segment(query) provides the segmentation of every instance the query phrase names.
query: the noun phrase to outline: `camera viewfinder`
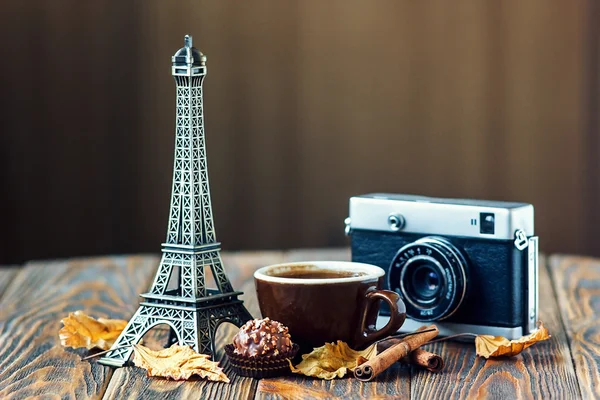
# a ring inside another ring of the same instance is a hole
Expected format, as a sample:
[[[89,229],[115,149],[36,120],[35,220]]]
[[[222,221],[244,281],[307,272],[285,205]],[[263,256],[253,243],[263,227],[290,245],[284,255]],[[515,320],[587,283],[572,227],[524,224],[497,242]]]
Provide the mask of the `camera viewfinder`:
[[[480,233],[483,234],[494,234],[495,232],[495,217],[494,213],[480,213]]]

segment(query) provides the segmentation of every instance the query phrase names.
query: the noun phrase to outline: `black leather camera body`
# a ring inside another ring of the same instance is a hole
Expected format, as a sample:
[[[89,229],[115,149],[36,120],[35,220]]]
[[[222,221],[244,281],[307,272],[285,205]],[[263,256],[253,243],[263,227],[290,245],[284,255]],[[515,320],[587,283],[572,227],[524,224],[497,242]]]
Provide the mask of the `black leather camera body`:
[[[350,198],[350,215],[346,222],[346,231],[351,237],[352,261],[378,265],[386,271],[386,288],[395,291],[403,298],[407,311],[407,321],[399,331],[412,331],[423,325],[435,323],[444,336],[462,333],[488,334],[510,338],[518,338],[535,330],[538,310],[537,276],[538,262],[538,239],[533,232],[533,206],[529,204],[476,200],[430,198],[421,196],[386,194],[370,194]],[[384,324],[386,311],[383,307],[380,323]]]

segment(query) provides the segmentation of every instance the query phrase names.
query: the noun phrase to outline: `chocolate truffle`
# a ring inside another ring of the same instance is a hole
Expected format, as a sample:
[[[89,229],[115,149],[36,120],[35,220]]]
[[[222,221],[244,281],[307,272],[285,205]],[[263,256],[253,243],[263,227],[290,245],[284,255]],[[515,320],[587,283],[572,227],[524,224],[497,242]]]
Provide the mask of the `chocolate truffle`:
[[[268,318],[251,320],[243,325],[233,339],[234,352],[239,355],[251,358],[259,358],[279,355],[289,353],[292,349],[293,344],[287,327],[276,321],[273,321]]]

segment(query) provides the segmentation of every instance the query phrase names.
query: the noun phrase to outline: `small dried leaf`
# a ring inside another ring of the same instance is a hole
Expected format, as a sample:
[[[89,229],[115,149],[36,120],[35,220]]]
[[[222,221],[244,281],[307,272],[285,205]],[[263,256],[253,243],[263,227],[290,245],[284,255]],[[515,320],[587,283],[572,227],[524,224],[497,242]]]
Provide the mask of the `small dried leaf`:
[[[349,370],[352,371],[360,364],[376,356],[377,352],[376,346],[372,345],[361,351],[356,351],[352,349],[344,342],[338,340],[337,343],[326,343],[323,347],[314,348],[312,352],[308,354],[302,355],[303,361],[295,367],[290,363],[292,372],[309,376],[330,380],[337,377],[341,378],[347,374]]]
[[[151,350],[141,345],[134,345],[134,359],[133,361],[135,365],[148,371],[148,376],[156,376],[174,379],[175,380],[188,380],[193,374],[212,381],[231,382],[220,367],[218,367],[218,362],[210,361],[208,355],[196,353],[190,346],[180,346],[175,344],[168,348],[158,351]]]
[[[501,336],[481,335],[476,337],[475,342],[477,355],[487,358],[491,357],[508,356],[513,356],[518,354],[528,347],[540,341],[546,340],[551,337],[548,331],[540,321],[537,331],[536,331],[531,334],[516,340],[511,341]]]
[[[107,351],[113,344],[127,324],[127,321],[121,320],[100,318],[97,320],[87,315],[82,311],[77,311],[73,313],[70,313],[68,317],[61,320],[64,326],[59,330],[59,336],[62,346],[66,347],[79,348],[83,347],[90,349],[96,347]]]

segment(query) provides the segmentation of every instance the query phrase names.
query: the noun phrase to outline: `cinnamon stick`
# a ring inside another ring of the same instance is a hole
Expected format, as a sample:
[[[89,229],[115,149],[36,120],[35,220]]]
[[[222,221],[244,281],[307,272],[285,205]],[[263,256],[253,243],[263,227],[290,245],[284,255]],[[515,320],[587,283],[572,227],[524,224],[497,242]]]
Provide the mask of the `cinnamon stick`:
[[[439,332],[435,325],[431,325],[425,329],[433,329],[433,331],[419,333],[406,338],[400,342],[394,345],[372,359],[359,366],[354,370],[354,374],[357,379],[363,381],[370,381],[398,360],[406,356],[412,351],[418,348],[425,343],[431,340],[437,336]]]
[[[406,361],[411,363],[412,365],[426,369],[432,372],[439,372],[444,366],[444,362],[441,356],[424,350],[420,348],[417,348],[409,354],[408,358]],[[380,353],[404,340],[401,338],[389,338],[377,344],[377,351]],[[416,332],[423,331],[426,327],[420,327]]]
[[[420,348],[413,350],[409,355],[409,359],[412,364],[426,369],[432,372],[438,372],[444,368],[444,362],[442,357],[437,354],[429,352]]]

